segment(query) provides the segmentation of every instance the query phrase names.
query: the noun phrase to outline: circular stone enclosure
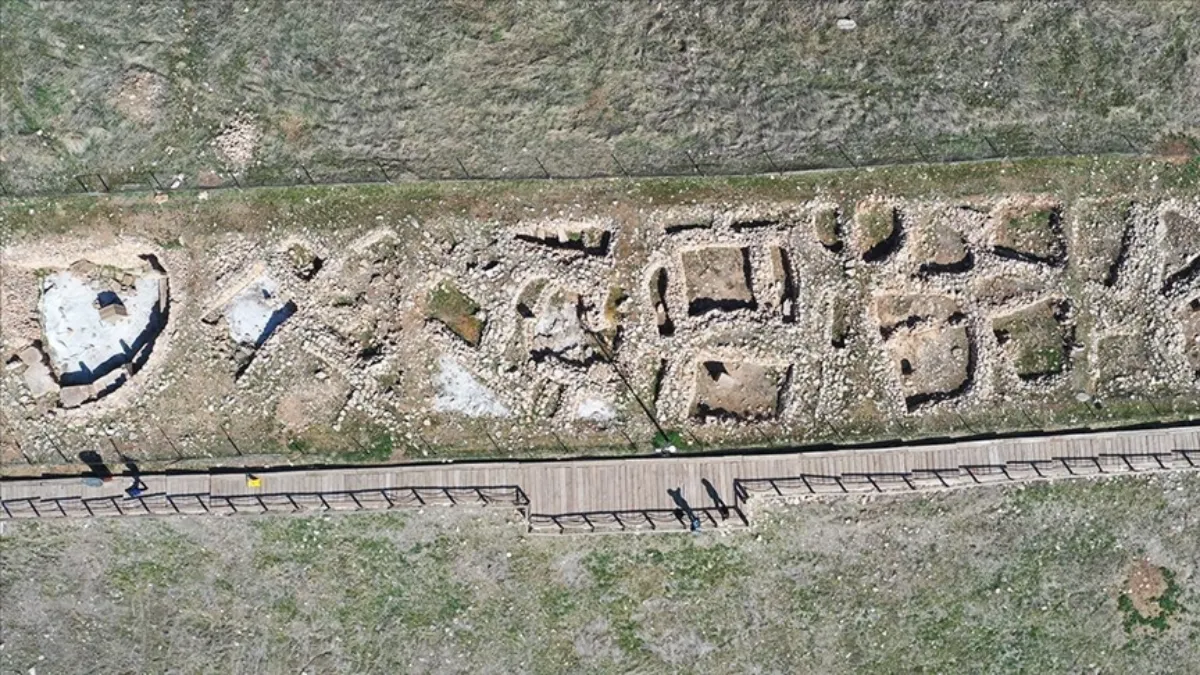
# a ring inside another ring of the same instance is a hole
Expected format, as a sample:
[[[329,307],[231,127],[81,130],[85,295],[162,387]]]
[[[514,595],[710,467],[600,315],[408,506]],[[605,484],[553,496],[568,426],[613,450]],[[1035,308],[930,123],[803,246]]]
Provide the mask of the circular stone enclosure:
[[[53,271],[41,278],[39,306],[42,340],[25,349],[26,381],[35,395],[57,391],[60,407],[74,408],[99,399],[118,389],[144,367],[168,319],[170,301],[168,275],[153,255],[143,255],[143,264],[135,268],[121,268],[80,260],[64,270]]]

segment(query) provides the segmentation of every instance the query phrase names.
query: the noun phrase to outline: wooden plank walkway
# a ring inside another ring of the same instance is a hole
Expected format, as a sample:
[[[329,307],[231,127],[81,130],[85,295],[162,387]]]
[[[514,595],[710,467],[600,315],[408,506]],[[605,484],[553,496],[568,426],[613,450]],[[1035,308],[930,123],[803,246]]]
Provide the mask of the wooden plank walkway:
[[[1200,427],[1181,427],[1164,429],[1105,432],[1047,437],[958,442],[937,445],[769,454],[679,456],[523,462],[467,462],[355,468],[262,471],[260,485],[252,488],[245,473],[143,474],[147,490],[140,498],[127,498],[130,477],[119,477],[94,488],[75,476],[0,481],[0,518],[262,511],[317,509],[362,509],[445,503],[504,503],[526,509],[534,525],[562,529],[564,522],[588,529],[627,528],[628,519],[651,527],[648,512],[679,522],[678,503],[669,491],[676,490],[699,515],[717,522],[714,511],[724,520],[750,496],[922,489],[1035,478],[1200,467]],[[583,519],[570,514],[592,514]]]

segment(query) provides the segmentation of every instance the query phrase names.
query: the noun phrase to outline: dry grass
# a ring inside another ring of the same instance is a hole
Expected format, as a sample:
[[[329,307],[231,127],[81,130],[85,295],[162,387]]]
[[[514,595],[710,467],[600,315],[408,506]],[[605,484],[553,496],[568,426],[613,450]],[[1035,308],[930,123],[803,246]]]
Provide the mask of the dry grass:
[[[348,0],[305,2],[303,8],[229,2],[121,3],[5,1],[0,26],[0,151],[5,182],[13,190],[74,188],[73,173],[101,172],[113,183],[145,183],[147,170],[196,181],[203,172],[223,168],[210,143],[233,122],[251,114],[262,134],[242,183],[303,182],[302,164],[320,181],[382,176],[374,160],[383,160],[391,177],[594,175],[766,171],[805,167],[1037,154],[1151,149],[1162,131],[1195,133],[1194,104],[1198,91],[1194,68],[1200,7],[1186,0],[1023,2],[795,2],[768,0],[698,5],[682,0],[664,2],[504,3]],[[161,113],[149,116],[121,102],[122,84],[132,71],[149,74]],[[1164,136],[1160,149],[1174,154],[1195,152],[1185,136]],[[846,32],[834,23],[848,12],[859,28]]]
[[[1200,498],[1200,478],[1191,473],[1155,477],[1068,481],[1017,488],[975,488],[936,494],[818,501],[758,510],[753,531],[729,534],[559,537],[526,535],[509,511],[463,509],[321,517],[242,517],[9,522],[0,538],[0,600],[5,608],[0,666],[2,672],[221,672],[769,672],[892,673],[898,662],[917,672],[1184,672],[1200,659],[1200,531],[1195,515]],[[1130,570],[1142,561],[1170,572],[1169,590],[1146,589],[1167,618],[1160,627],[1129,622],[1121,598],[1131,591]]]

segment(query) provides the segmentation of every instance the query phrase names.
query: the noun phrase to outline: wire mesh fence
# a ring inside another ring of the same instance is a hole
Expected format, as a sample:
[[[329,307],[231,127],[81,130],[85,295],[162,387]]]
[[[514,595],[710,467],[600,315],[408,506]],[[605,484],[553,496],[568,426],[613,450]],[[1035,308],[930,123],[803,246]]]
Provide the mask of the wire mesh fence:
[[[667,152],[619,143],[566,148],[548,147],[511,156],[474,148],[468,157],[426,155],[406,157],[376,156],[353,157],[319,156],[296,162],[267,162],[238,173],[191,166],[172,167],[166,163],[117,171],[82,168],[39,189],[18,189],[0,174],[0,192],[9,197],[281,187],[309,185],[379,184],[452,180],[524,180],[751,175],[813,170],[854,169],[890,165],[979,161],[1002,159],[1123,154],[1136,155],[1172,151],[1200,153],[1200,144],[1187,136],[1112,126],[1103,130],[1001,128],[924,139],[908,134],[874,134],[868,139],[845,138],[822,141],[775,142],[771,146],[726,148],[700,144]]]

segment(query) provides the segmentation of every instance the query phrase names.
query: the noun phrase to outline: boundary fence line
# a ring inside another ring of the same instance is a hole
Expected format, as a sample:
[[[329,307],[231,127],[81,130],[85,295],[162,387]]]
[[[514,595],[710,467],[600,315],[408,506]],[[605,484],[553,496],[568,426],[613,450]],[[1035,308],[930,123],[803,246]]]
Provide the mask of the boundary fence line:
[[[847,169],[916,164],[945,164],[1058,157],[1139,156],[1165,152],[1200,153],[1200,144],[1188,135],[1149,129],[1112,128],[1089,136],[1071,137],[1061,130],[991,129],[929,139],[906,137],[876,139],[866,144],[847,139],[801,143],[789,150],[761,148],[695,148],[666,152],[643,152],[609,145],[574,149],[575,165],[563,167],[547,159],[546,152],[532,152],[515,157],[490,157],[476,161],[450,156],[423,159],[377,156],[317,158],[257,166],[239,174],[192,166],[164,167],[160,164],[116,171],[81,167],[62,178],[62,184],[55,188],[19,189],[11,186],[9,178],[0,171],[0,197],[10,198],[131,193],[157,193],[313,185],[354,185],[418,183],[438,181],[531,180],[759,175],[805,171]]]

